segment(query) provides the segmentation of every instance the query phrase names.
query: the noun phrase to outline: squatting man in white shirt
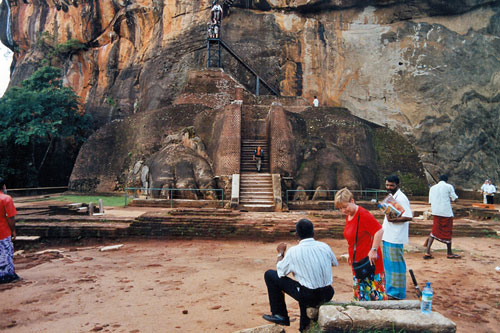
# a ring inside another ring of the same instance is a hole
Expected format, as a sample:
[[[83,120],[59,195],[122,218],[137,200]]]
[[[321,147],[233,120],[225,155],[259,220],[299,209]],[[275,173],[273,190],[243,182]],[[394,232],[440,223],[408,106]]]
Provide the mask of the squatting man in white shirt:
[[[305,331],[311,322],[306,313],[307,307],[314,307],[331,300],[334,294],[332,272],[331,266],[338,266],[338,262],[331,248],[325,243],[317,241],[313,238],[314,234],[313,223],[306,219],[301,219],[296,224],[296,232],[300,241],[298,245],[292,247],[285,253],[287,245],[281,242],[277,247],[278,257],[276,270],[267,270],[264,275],[269,297],[271,315],[262,315],[265,320],[281,325],[289,326],[290,322],[285,301],[285,293],[299,302],[300,312],[300,331]],[[287,277],[289,273],[293,273],[295,280]]]

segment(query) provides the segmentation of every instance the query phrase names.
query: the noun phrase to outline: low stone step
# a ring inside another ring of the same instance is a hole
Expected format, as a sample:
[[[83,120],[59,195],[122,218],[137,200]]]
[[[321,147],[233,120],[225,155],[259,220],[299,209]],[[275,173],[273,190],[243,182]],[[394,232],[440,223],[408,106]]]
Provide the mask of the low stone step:
[[[273,200],[255,199],[243,199],[245,200],[240,200],[240,204],[245,205],[252,204],[269,205],[274,205],[274,201]]]
[[[240,185],[240,192],[244,192],[243,191],[247,192],[268,193],[272,193],[272,187],[257,187],[247,186],[243,188]]]
[[[244,201],[248,199],[255,200],[259,199],[260,200],[267,200],[272,201],[274,198],[272,194],[261,194],[263,195],[255,194],[256,193],[249,194],[241,193],[240,196],[240,201]]]
[[[270,212],[275,210],[275,206],[272,204],[244,204],[240,205],[240,210],[253,211],[266,212]],[[287,232],[283,232],[283,235],[287,235],[288,237],[288,233]]]

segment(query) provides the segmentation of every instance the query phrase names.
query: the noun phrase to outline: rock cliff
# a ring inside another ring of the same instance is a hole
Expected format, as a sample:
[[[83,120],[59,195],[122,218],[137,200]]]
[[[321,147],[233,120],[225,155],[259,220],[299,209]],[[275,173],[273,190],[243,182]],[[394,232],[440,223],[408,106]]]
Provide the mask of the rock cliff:
[[[322,106],[347,108],[353,115],[399,132],[415,147],[429,180],[444,172],[449,173],[451,182],[462,188],[476,188],[486,176],[500,180],[500,111],[500,1],[476,0],[370,0],[236,0],[230,14],[223,19],[222,38],[259,73],[285,96],[300,96],[311,101],[316,94]],[[17,84],[45,61],[64,68],[65,80],[82,98],[85,110],[94,116],[99,127],[118,119],[167,107],[178,97],[186,82],[188,71],[205,67],[207,54],[205,36],[211,0],[91,0],[3,0],[0,39],[16,53],[10,84]],[[227,53],[223,53],[223,68],[251,90],[252,78]]]

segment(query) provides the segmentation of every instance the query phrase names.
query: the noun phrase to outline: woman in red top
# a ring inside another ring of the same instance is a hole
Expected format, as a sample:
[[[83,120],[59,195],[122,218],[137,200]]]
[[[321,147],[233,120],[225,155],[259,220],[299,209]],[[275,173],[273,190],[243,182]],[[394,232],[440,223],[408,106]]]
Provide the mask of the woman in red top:
[[[385,288],[384,270],[382,254],[380,247],[383,231],[382,227],[378,221],[365,209],[357,205],[354,200],[353,195],[347,188],[342,188],[335,196],[335,205],[342,213],[346,215],[346,224],[344,230],[344,238],[348,241],[349,262],[352,266],[353,260],[354,248],[356,237],[356,230],[358,227],[358,233],[356,247],[356,256],[355,261],[359,261],[368,255],[371,264],[375,266],[375,273],[361,280],[356,278],[353,270],[353,276],[354,284],[353,288],[355,300],[362,301],[387,300],[387,296]]]

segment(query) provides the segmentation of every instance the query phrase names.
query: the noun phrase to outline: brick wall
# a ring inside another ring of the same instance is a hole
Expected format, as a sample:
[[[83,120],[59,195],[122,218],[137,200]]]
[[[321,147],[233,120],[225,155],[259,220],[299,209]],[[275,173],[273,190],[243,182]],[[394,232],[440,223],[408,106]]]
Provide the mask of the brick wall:
[[[268,115],[268,132],[270,156],[270,167],[271,173],[277,173],[283,176],[290,176],[295,174],[296,163],[295,148],[295,141],[293,137],[292,128],[288,120],[281,104],[274,102]]]
[[[235,103],[225,106],[222,122],[222,128],[218,140],[217,149],[214,155],[214,165],[215,175],[220,176],[225,175],[240,174],[241,140],[241,104]]]

